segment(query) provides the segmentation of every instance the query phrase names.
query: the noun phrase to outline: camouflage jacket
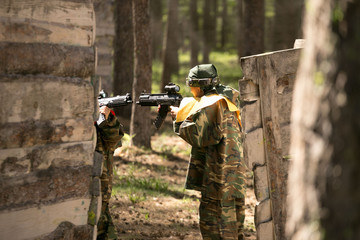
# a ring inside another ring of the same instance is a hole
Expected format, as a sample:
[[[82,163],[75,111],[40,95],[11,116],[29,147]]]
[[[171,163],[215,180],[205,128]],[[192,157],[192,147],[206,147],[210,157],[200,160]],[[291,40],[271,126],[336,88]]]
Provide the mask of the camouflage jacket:
[[[103,154],[102,174],[100,178],[101,182],[101,187],[102,201],[108,203],[109,203],[111,196],[112,191],[113,169],[113,157],[114,151],[117,147],[121,146],[121,139],[124,134],[122,126],[118,120],[112,112],[106,121],[106,123],[104,126],[100,127],[96,125],[97,141],[95,150]]]
[[[105,123],[103,127],[99,127],[96,125],[97,140],[96,147],[96,151],[97,151],[104,154],[104,152],[114,152],[115,148],[121,146],[121,142],[120,141],[124,134],[122,125],[120,123],[113,113],[110,113],[108,118]]]
[[[239,92],[231,88],[220,85],[215,91],[211,92],[200,98],[193,98],[189,103],[181,104],[180,109],[174,124],[174,129],[177,134],[192,146],[191,154],[186,181],[185,188],[201,191],[203,196],[209,197],[218,200],[222,199],[243,198],[245,195],[245,173],[246,167],[242,158],[241,123],[239,113]],[[181,110],[188,108],[186,117],[181,115]]]

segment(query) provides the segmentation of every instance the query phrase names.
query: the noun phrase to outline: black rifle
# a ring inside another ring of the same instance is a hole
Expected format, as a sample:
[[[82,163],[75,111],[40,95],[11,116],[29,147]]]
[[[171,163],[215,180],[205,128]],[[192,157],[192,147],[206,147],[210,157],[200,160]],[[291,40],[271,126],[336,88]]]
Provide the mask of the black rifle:
[[[170,110],[170,106],[179,106],[182,99],[182,95],[178,93],[180,89],[180,87],[179,86],[174,84],[175,83],[169,83],[169,84],[165,86],[165,90],[167,93],[154,94],[146,93],[142,93],[139,97],[139,101],[135,102],[138,104],[142,106],[160,106],[159,112],[154,122],[156,129],[159,129],[164,121],[167,115],[167,114]]]
[[[110,108],[115,108],[123,106],[125,106],[132,103],[133,102],[130,93],[126,93],[125,95],[118,95],[114,97],[107,97],[107,93],[102,90],[101,90],[98,97],[99,107],[106,106]],[[97,125],[100,127],[104,124],[106,119],[105,118],[104,114],[100,114],[99,117],[99,119],[97,121]]]

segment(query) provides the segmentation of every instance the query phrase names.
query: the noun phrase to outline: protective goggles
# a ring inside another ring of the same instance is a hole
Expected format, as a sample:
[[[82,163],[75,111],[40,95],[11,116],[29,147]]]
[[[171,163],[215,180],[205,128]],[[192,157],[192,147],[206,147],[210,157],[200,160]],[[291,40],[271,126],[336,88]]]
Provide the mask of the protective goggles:
[[[205,78],[201,79],[191,78],[186,78],[186,85],[189,87],[200,87],[211,86],[215,86],[219,84],[220,80],[218,77],[214,77],[216,78]]]

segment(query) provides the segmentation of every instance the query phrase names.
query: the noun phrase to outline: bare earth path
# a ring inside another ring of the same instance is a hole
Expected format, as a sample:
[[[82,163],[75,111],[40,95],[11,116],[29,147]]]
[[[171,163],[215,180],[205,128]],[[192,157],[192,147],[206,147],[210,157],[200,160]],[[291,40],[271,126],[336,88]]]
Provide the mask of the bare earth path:
[[[201,239],[198,223],[198,217],[199,195],[196,191],[189,191],[183,189],[190,149],[189,145],[177,136],[171,135],[157,135],[152,138],[152,146],[153,150],[146,150],[128,146],[125,145],[116,151],[114,184],[113,195],[111,202],[111,210],[113,217],[114,223],[118,232],[119,239],[188,239],[194,240]],[[245,231],[246,239],[256,239],[254,223],[254,207],[256,203],[254,194],[251,174],[249,172],[247,197],[246,202],[246,210]]]

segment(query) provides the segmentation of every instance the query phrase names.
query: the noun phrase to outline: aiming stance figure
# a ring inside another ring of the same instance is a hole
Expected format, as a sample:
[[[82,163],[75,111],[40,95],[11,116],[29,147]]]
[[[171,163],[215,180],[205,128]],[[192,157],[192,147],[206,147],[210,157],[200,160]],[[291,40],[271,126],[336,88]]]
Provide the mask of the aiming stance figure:
[[[246,183],[244,175],[246,168],[242,158],[241,145],[241,126],[239,106],[239,92],[230,87],[219,84],[219,80],[215,66],[211,64],[202,64],[191,69],[187,79],[187,84],[191,89],[194,98],[183,98],[179,108],[171,106],[171,115],[176,118],[174,122],[174,131],[182,138],[192,146],[185,188],[201,191],[201,200],[199,209],[200,221],[200,228],[203,239],[243,239],[243,226],[245,215],[245,191]]]

